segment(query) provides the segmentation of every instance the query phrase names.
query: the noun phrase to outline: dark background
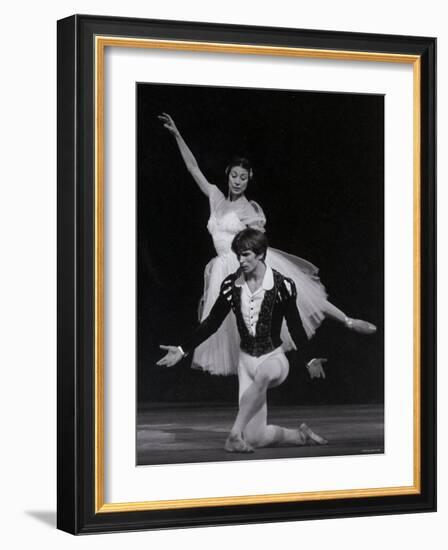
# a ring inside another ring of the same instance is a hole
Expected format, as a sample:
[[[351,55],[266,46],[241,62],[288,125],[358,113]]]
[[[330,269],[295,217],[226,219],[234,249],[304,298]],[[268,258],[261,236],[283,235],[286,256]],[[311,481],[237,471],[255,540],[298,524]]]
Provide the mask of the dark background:
[[[199,190],[186,169],[174,139],[156,117],[164,111],[172,116],[208,180],[226,192],[225,167],[234,154],[247,156],[254,165],[254,179],[249,185],[247,196],[261,204],[267,218],[267,234],[272,246],[306,259],[317,265],[332,302],[350,316],[369,320],[379,327],[375,336],[359,335],[330,320],[326,320],[316,335],[324,357],[328,357],[325,380],[310,380],[304,367],[297,364],[294,352],[288,354],[291,364],[290,376],[282,386],[270,391],[270,404],[382,403],[384,396],[383,326],[384,188],[384,96],[372,95],[151,84],[141,83],[137,86],[137,316],[138,406],[177,402],[237,402],[237,380],[235,376],[222,377],[191,369],[188,359],[170,369],[155,366],[162,354],[158,344],[177,344],[192,332],[197,322],[197,307],[202,291],[204,266],[216,254],[206,227],[209,214],[208,200]]]

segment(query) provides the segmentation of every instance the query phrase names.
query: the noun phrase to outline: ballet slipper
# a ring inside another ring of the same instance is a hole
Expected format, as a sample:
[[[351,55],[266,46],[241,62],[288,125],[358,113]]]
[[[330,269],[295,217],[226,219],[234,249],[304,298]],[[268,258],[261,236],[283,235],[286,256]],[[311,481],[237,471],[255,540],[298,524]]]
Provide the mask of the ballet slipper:
[[[248,444],[244,440],[240,435],[234,435],[230,434],[227,439],[224,447],[225,451],[232,453],[234,452],[239,453],[253,453],[254,449]]]
[[[356,332],[367,335],[375,333],[377,329],[375,325],[366,321],[358,319],[354,319],[346,317],[345,320],[345,324],[347,328]]]
[[[327,445],[328,441],[314,432],[308,427],[306,423],[302,423],[299,428],[299,431],[304,435],[305,439],[305,445]]]

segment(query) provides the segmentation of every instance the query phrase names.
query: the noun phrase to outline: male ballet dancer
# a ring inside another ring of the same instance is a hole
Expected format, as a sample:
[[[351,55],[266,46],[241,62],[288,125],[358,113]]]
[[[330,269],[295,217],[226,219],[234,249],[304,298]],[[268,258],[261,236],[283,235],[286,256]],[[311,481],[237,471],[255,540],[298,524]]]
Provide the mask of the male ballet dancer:
[[[268,246],[266,235],[258,230],[248,228],[237,234],[232,243],[232,249],[237,256],[240,266],[237,272],[225,278],[221,285],[220,293],[209,315],[199,326],[190,339],[179,346],[159,346],[168,352],[156,364],[169,367],[177,363],[216,331],[230,311],[234,312],[241,341],[238,368],[239,390],[239,410],[225,445],[226,452],[252,453],[255,447],[304,445],[309,444],[327,444],[326,440],[315,433],[303,422],[296,430],[267,424],[267,390],[283,383],[289,373],[289,363],[283,350],[280,335],[282,323],[285,318],[290,333],[300,355],[304,357],[306,348],[310,345],[302,324],[296,301],[296,290],[294,282],[265,264],[266,253]],[[306,365],[311,378],[326,378],[322,364],[327,360],[323,358],[313,358]]]

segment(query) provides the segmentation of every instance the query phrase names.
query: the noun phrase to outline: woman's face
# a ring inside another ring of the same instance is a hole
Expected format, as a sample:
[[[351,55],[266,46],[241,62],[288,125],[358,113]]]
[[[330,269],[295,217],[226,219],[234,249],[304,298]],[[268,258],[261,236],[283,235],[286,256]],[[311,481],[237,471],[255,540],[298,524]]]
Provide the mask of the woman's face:
[[[230,169],[228,180],[229,191],[232,198],[237,198],[243,195],[248,186],[249,178],[249,174],[248,170],[240,166],[235,166]]]

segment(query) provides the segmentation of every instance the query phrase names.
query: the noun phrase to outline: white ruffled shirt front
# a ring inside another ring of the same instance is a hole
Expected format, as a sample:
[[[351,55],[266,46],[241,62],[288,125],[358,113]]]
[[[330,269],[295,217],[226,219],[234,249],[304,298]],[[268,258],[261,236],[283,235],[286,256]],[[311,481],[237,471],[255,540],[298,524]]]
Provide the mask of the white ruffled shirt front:
[[[235,284],[237,287],[241,287],[241,311],[244,321],[249,332],[254,337],[256,333],[256,328],[262,303],[266,291],[272,289],[274,285],[274,279],[272,269],[267,265],[261,286],[253,292],[249,288],[242,274],[236,279]]]
[[[254,337],[261,307],[264,297],[266,291],[272,289],[274,285],[274,280],[272,268],[267,265],[265,274],[261,286],[253,292],[249,288],[243,274],[242,274],[236,279],[235,284],[237,287],[241,287],[241,310],[244,321],[249,332]],[[316,359],[312,358],[307,364],[307,368]]]

